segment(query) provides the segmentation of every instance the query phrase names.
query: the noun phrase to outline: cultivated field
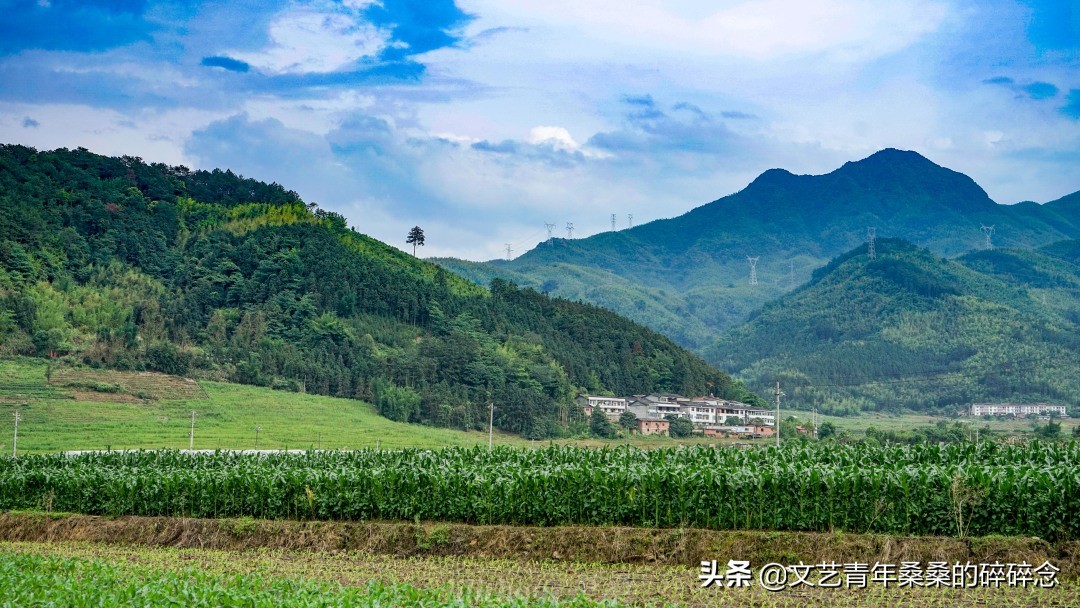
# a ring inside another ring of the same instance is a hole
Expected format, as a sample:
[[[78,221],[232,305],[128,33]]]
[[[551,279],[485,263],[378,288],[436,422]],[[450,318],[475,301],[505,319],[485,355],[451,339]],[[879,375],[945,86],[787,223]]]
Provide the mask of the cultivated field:
[[[1080,589],[1074,581],[1063,581],[1053,588],[927,588],[872,585],[865,589],[800,587],[772,593],[757,586],[746,588],[702,588],[697,567],[687,565],[625,564],[460,556],[399,556],[361,552],[329,552],[193,549],[84,542],[0,542],[0,582],[26,605],[51,600],[63,605],[117,605],[128,601],[162,605],[172,598],[187,604],[238,606],[407,606],[546,607],[643,606],[872,607],[888,605],[900,608],[938,606],[1072,607],[1080,604]]]
[[[928,535],[1029,535],[1051,540],[1080,538],[1080,443],[1013,446],[961,444],[876,447],[865,445],[814,444],[741,450],[696,446],[648,451],[627,447],[606,450],[553,446],[531,450],[508,447],[389,451],[313,452],[298,454],[185,453],[172,451],[27,456],[0,460],[0,509],[47,509],[93,514],[341,520],[414,520],[535,525],[610,525],[731,529],[873,532]]]

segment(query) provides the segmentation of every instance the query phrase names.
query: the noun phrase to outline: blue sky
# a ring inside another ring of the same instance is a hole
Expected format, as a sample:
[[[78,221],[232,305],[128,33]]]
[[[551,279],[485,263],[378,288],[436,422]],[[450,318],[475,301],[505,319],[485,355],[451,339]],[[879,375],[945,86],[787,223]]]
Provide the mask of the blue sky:
[[[914,0],[910,2],[854,0],[625,1],[603,0],[395,0],[186,2],[150,0],[0,0],[0,141],[46,149],[83,146],[97,152],[202,168],[222,167],[292,188],[308,200],[344,214],[357,229],[400,247],[410,226],[424,226],[428,241],[423,254],[485,259],[502,256],[508,242],[517,256],[547,236],[543,223],[574,224],[576,238],[610,228],[612,212],[619,228],[677,214],[740,189],[766,168],[782,167],[797,173],[823,173],[885,147],[911,149],[974,178],[997,202],[1048,201],[1080,189],[1080,2]]]

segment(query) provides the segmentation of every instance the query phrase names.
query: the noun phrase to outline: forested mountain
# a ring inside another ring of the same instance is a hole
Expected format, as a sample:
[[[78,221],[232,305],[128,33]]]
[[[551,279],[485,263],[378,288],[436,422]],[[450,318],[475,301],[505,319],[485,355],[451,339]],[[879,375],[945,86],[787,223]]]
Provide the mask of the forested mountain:
[[[875,259],[869,259],[866,244],[851,250],[816,272],[808,283],[766,305],[744,325],[732,331],[710,349],[709,356],[744,379],[750,387],[765,390],[779,379],[790,406],[842,414],[874,409],[906,409],[952,412],[979,401],[1053,402],[1074,405],[1080,392],[1080,240],[1063,241],[1034,250],[1000,249],[970,253],[950,260],[898,239],[878,239]]]
[[[39,152],[22,146],[0,145],[0,356],[18,354],[68,358],[92,365],[124,369],[148,369],[371,400],[392,419],[460,427],[486,425],[488,400],[496,402],[495,425],[533,437],[557,435],[581,415],[570,400],[577,389],[621,394],[668,391],[752,399],[726,376],[655,332],[598,307],[554,298],[498,280],[487,290],[348,228],[343,217],[304,203],[294,192],[218,170],[210,172],[146,163],[135,157],[107,158],[82,149]]]
[[[983,247],[983,226],[994,226],[993,242],[996,246],[1032,248],[1063,239],[1080,239],[1080,192],[1046,204],[998,205],[969,177],[939,166],[916,153],[889,149],[821,176],[795,175],[780,169],[766,171],[741,191],[702,206],[676,218],[651,222],[629,229],[576,240],[554,239],[513,260],[478,263],[441,259],[437,263],[484,284],[492,276],[504,276],[553,294],[601,304],[664,333],[683,345],[701,351],[724,330],[742,322],[752,310],[806,281],[814,269],[866,240],[868,227],[875,227],[878,237],[902,238],[941,255],[952,256]],[[748,256],[757,257],[758,286],[750,286]]]

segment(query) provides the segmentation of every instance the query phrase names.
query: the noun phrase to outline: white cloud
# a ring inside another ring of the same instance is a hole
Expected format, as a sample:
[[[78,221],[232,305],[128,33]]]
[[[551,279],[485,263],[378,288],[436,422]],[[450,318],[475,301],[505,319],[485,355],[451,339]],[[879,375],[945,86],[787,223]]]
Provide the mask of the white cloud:
[[[568,130],[562,127],[554,126],[538,126],[531,129],[528,138],[529,143],[536,145],[546,144],[556,149],[560,150],[576,152],[581,150],[581,146],[573,139]]]
[[[942,3],[929,0],[910,2],[847,0],[746,0],[716,3],[645,0],[629,3],[619,0],[536,0],[508,3],[491,0],[472,0],[463,3],[466,11],[494,20],[562,31],[571,38],[588,37],[609,47],[614,45],[703,55],[721,54],[763,59],[794,53],[833,53],[844,60],[872,58],[901,49],[939,26],[948,13]]]
[[[346,67],[364,57],[372,57],[387,46],[390,36],[389,32],[359,21],[355,16],[338,13],[329,13],[308,8],[294,8],[283,13],[270,23],[268,35],[272,43],[265,48],[256,52],[230,51],[227,55],[246,62],[256,68],[275,74],[292,73],[328,73]]]

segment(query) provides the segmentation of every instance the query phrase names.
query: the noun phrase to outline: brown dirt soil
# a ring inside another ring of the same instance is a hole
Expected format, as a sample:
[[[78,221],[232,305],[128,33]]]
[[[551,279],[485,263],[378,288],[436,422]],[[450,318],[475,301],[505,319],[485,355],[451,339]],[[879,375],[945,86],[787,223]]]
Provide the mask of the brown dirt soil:
[[[193,379],[152,372],[126,372],[122,371],[62,367],[52,371],[50,383],[59,388],[70,387],[77,389],[91,383],[115,384],[120,386],[121,392],[133,396],[141,394],[157,399],[168,400],[193,399],[204,399],[208,398],[204,389]],[[100,397],[95,400],[117,400],[121,393],[99,393]]]
[[[1014,537],[986,537],[969,539],[850,534],[601,527],[541,527],[389,522],[335,522],[238,519],[199,519],[168,517],[108,517],[30,512],[0,513],[0,541],[62,542],[87,541],[230,550],[275,549],[326,553],[354,551],[397,556],[457,556],[617,564],[686,565],[708,560],[745,559],[756,565],[768,563],[874,562],[931,561],[986,563],[1026,561],[1036,566],[1048,560],[1061,569],[1061,579],[1080,580],[1080,540],[1052,544],[1038,538]]]

